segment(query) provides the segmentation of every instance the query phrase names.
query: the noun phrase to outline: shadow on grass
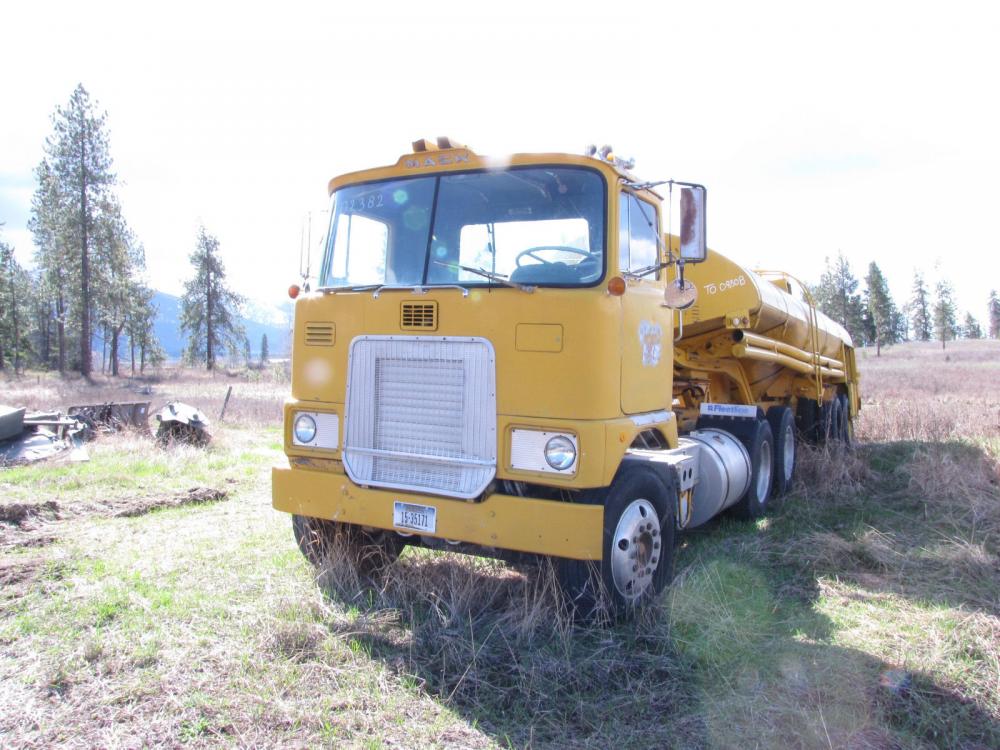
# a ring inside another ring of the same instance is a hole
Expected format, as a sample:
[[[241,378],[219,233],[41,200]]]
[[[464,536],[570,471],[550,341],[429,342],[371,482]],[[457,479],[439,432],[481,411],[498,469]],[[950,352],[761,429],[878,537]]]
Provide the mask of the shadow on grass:
[[[455,711],[503,747],[835,747],[1000,747],[1000,722],[982,696],[928,673],[883,661],[866,651],[835,644],[837,627],[819,605],[824,579],[848,579],[860,593],[886,592],[924,606],[929,602],[990,613],[989,588],[977,575],[996,581],[996,570],[989,568],[994,520],[975,492],[991,487],[988,458],[968,445],[889,444],[866,447],[854,456],[807,456],[800,486],[760,524],[745,524],[723,519],[686,536],[678,549],[676,582],[657,604],[630,623],[605,628],[574,625],[560,604],[551,570],[544,565],[525,574],[494,562],[411,549],[375,587],[357,579],[350,568],[335,560],[320,580],[332,600],[351,615],[327,618],[326,627],[387,667],[400,681]],[[948,554],[980,547],[987,570],[957,576]],[[945,514],[926,493],[946,494],[952,505]],[[481,737],[451,738],[458,744],[481,745]],[[874,610],[874,616],[892,616],[892,610]]]

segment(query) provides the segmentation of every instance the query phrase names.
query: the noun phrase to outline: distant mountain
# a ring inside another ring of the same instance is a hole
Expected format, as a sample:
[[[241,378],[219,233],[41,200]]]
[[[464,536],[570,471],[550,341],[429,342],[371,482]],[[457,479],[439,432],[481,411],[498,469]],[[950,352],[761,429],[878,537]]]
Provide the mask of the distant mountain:
[[[270,358],[284,358],[289,356],[290,348],[290,323],[291,319],[290,304],[285,308],[258,303],[248,303],[245,317],[241,319],[250,342],[252,358],[258,359],[262,334],[267,334],[269,354]],[[177,359],[181,356],[185,342],[180,326],[180,297],[157,291],[154,295],[153,302],[158,310],[154,326],[154,331],[169,359]]]

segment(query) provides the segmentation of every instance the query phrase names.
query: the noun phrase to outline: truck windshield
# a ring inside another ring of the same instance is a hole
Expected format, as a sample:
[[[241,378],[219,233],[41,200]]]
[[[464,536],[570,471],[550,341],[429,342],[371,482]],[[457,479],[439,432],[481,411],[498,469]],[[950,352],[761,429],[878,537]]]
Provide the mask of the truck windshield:
[[[522,285],[557,286],[587,286],[595,284],[604,276],[606,183],[598,172],[580,167],[527,167],[504,170],[435,175],[354,185],[338,189],[333,195],[330,230],[320,280],[322,288],[347,288],[376,285],[430,286],[452,284],[471,286],[496,284],[476,270]]]

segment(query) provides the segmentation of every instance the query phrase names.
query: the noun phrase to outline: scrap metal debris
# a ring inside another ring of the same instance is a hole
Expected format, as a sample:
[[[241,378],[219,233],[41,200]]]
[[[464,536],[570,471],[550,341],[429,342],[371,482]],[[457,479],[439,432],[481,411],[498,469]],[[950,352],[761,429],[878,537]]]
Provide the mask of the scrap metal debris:
[[[151,401],[142,402],[110,402],[98,404],[71,406],[68,411],[69,416],[85,422],[91,429],[102,428],[117,431],[127,427],[133,427],[143,429],[148,429],[148,414]]]
[[[67,452],[69,462],[89,461],[89,455],[83,443],[101,432],[115,432],[125,429],[135,429],[148,434],[149,401],[132,402],[111,402],[70,406],[65,415],[59,411],[27,412],[25,408],[0,405],[0,466],[18,465],[55,457]],[[161,444],[183,443],[204,446],[210,441],[211,437],[207,430],[209,423],[204,414],[195,407],[179,402],[167,404],[157,415],[158,425],[156,436]]]
[[[156,416],[159,423],[157,431],[157,439],[162,443],[170,443],[179,442],[197,445],[205,445],[210,441],[211,437],[207,430],[209,422],[206,416],[197,408],[181,402],[170,402]]]
[[[87,428],[85,423],[75,417],[64,417],[58,412],[28,412],[23,408],[0,406],[0,466],[30,463],[59,455],[66,451],[71,451],[71,460],[82,461],[89,458],[82,444]]]

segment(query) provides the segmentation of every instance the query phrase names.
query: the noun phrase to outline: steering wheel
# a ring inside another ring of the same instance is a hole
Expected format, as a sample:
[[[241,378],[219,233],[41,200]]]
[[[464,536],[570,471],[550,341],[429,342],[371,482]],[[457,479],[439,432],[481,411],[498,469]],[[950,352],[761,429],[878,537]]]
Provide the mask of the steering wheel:
[[[540,257],[537,253],[544,250],[555,250],[581,256],[585,259],[592,259],[594,254],[576,247],[556,245],[543,245],[529,248],[519,253],[514,260],[518,268],[523,267],[522,258],[527,257],[545,265],[553,265],[560,261],[550,261]]]

